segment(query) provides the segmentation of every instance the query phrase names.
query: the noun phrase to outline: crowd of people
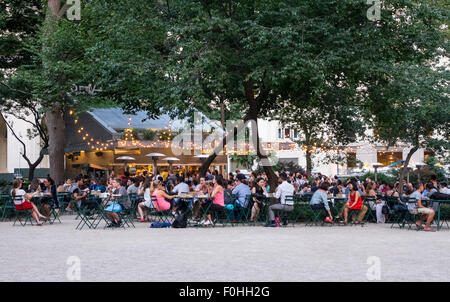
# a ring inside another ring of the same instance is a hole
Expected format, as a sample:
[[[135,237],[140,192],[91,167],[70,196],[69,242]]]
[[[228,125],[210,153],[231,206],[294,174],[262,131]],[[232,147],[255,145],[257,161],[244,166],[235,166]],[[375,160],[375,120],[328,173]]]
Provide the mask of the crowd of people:
[[[11,193],[17,210],[29,210],[39,226],[43,221],[48,220],[52,209],[60,208],[57,193],[70,193],[70,201],[63,211],[70,212],[82,208],[93,213],[98,206],[98,202],[88,196],[94,192],[108,196],[104,209],[110,221],[109,227],[120,227],[123,223],[119,214],[122,210],[131,208],[133,203],[131,196],[137,196],[136,216],[139,222],[148,222],[148,209],[155,209],[159,211],[168,211],[176,215],[185,194],[194,193],[192,200],[187,206],[192,209],[193,219],[202,225],[211,225],[217,213],[227,209],[231,210],[231,219],[234,223],[242,209],[248,210],[250,223],[258,221],[262,209],[267,201],[272,199],[268,206],[267,222],[266,226],[276,227],[280,223],[275,216],[275,212],[290,212],[294,210],[294,196],[300,197],[308,195],[312,211],[324,211],[324,222],[345,224],[349,223],[349,215],[351,211],[353,223],[358,224],[362,222],[368,210],[375,211],[377,223],[385,223],[388,214],[386,201],[386,197],[397,197],[399,202],[394,205],[393,211],[417,214],[416,227],[428,231],[433,231],[430,225],[435,215],[437,204],[425,201],[431,199],[449,199],[450,190],[445,182],[437,183],[435,175],[428,184],[397,183],[375,182],[368,178],[363,181],[356,177],[350,178],[344,182],[337,177],[331,178],[319,173],[313,180],[305,174],[282,171],[276,174],[278,181],[276,189],[271,192],[267,175],[263,172],[259,173],[253,172],[248,177],[236,169],[236,173],[229,173],[226,178],[217,171],[209,172],[202,178],[189,173],[185,177],[169,172],[167,177],[155,176],[145,173],[138,175],[130,175],[129,171],[118,177],[102,178],[92,178],[80,175],[57,186],[50,176],[42,182],[35,178],[27,188],[23,188],[23,181],[15,178]],[[41,212],[32,201],[35,196],[47,196],[42,202]],[[334,201],[339,199],[343,201],[343,206],[337,212]],[[287,218],[284,214],[281,224],[288,224]],[[410,198],[414,198],[417,202],[406,205]],[[369,202],[363,203],[365,197]]]

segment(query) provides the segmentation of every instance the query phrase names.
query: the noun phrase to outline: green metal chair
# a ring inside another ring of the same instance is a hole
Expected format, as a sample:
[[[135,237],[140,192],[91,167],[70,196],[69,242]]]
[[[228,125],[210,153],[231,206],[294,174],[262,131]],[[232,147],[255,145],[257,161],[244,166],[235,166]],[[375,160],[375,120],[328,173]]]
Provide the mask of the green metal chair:
[[[366,207],[367,205],[368,210],[365,216],[365,222],[375,222],[375,224],[377,220],[376,217],[376,210],[372,210],[372,206],[373,204],[376,208],[376,200],[377,200],[375,196],[364,196],[363,199],[363,203]]]
[[[285,226],[291,224],[293,228],[295,224],[292,220],[295,220],[295,209],[294,196],[292,195],[288,195],[286,196],[285,197],[285,202],[294,204],[294,208],[292,211],[274,210],[276,217],[279,217],[280,221],[280,226],[287,227]],[[283,223],[287,221],[287,224]],[[290,224],[289,220],[291,220]]]
[[[11,196],[9,195],[3,194],[5,195],[0,195],[0,205],[2,217],[1,215],[1,221],[5,221],[6,219],[15,215],[15,206]]]
[[[17,221],[18,223],[19,221],[20,225],[25,226],[27,223],[28,221],[32,226],[33,224],[31,210],[17,210],[14,206],[15,218],[13,225],[16,225]],[[17,199],[20,200],[18,201],[22,202],[22,197],[21,197]],[[11,199],[11,203],[14,205],[14,203],[12,197]]]
[[[157,200],[155,196],[151,196],[151,200],[153,204],[153,208],[149,209],[149,216],[150,218],[150,214],[155,217],[157,221],[155,222],[159,222],[163,223],[165,222],[172,223],[174,219],[174,218],[170,209],[169,210],[159,211],[158,211],[156,206],[157,204]]]

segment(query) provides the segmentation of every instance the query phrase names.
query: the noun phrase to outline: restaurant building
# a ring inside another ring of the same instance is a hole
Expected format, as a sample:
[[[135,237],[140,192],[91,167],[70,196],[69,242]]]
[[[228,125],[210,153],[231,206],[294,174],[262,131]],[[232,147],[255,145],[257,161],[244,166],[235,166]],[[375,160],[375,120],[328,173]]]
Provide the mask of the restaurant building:
[[[66,143],[65,149],[66,153],[66,177],[73,177],[81,174],[100,177],[109,176],[112,170],[117,175],[124,173],[125,169],[138,173],[145,171],[153,172],[153,158],[147,154],[160,153],[157,162],[158,173],[164,176],[171,166],[174,173],[185,175],[189,172],[196,174],[202,163],[202,158],[196,157],[201,151],[202,146],[190,145],[190,150],[183,150],[183,154],[175,154],[171,147],[171,140],[181,131],[182,123],[178,120],[173,121],[165,114],[156,119],[148,119],[146,112],[138,112],[133,115],[128,115],[118,108],[109,108],[107,109],[96,109],[67,117],[65,133]],[[216,170],[220,173],[227,173],[227,155],[218,155],[210,167],[210,170]],[[174,158],[179,159],[170,161],[166,158]]]

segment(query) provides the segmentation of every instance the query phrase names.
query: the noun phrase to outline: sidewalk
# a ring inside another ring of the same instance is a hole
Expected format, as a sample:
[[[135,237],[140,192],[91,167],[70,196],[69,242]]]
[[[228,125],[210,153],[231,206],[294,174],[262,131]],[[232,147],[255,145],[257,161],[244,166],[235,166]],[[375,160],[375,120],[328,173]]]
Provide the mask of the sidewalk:
[[[431,233],[400,229],[390,229],[390,225],[378,225],[335,227],[306,227],[300,224],[293,228],[235,227],[172,229],[148,229],[149,224],[136,224],[136,229],[121,229],[75,230],[75,216],[64,216],[61,224],[34,226],[12,226],[12,222],[0,222],[0,281],[68,281],[66,274],[70,266],[67,261],[71,255],[80,258],[81,281],[368,281],[367,273],[373,262],[367,263],[369,257],[376,256],[380,265],[381,281],[450,281],[450,231],[446,229],[439,232]]]

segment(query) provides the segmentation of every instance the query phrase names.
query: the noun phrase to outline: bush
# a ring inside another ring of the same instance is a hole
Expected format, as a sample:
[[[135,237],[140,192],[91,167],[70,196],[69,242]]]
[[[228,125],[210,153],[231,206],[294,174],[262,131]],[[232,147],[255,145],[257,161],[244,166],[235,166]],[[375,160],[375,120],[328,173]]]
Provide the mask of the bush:
[[[394,184],[396,181],[397,183],[398,178],[394,176],[389,176],[385,174],[381,173],[377,173],[377,180],[378,182],[382,182],[384,181],[389,184]],[[373,182],[375,180],[375,176],[373,172],[368,172],[358,178],[364,182],[366,178],[370,178]]]
[[[152,141],[154,140],[156,136],[156,132],[150,129],[146,129],[142,131],[143,139],[145,140]]]

